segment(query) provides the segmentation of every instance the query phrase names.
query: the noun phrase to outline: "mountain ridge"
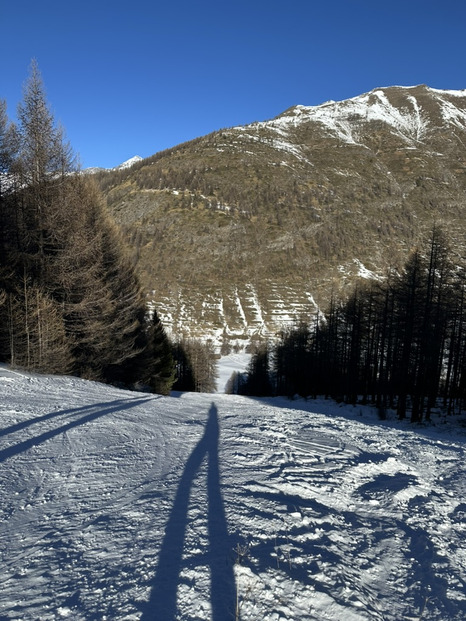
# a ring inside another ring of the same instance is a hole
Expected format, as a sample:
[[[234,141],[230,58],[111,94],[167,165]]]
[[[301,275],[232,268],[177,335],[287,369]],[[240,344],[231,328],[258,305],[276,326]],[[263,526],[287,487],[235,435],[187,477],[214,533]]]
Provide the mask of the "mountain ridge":
[[[129,169],[98,174],[98,179],[110,209],[128,235],[144,283],[169,330],[177,334],[210,335],[219,342],[272,335],[289,324],[323,311],[332,295],[346,292],[361,274],[382,277],[388,267],[401,265],[409,252],[436,223],[444,226],[459,254],[465,244],[463,224],[466,193],[466,91],[447,91],[420,85],[409,87],[383,87],[347,100],[312,106],[295,105],[272,119],[220,130],[137,162]]]
[[[132,167],[134,165],[139,162],[143,160],[142,156],[136,155],[116,166],[111,168],[97,167],[91,167],[85,168],[82,172],[89,174],[93,174],[101,172],[107,172],[120,170]]]

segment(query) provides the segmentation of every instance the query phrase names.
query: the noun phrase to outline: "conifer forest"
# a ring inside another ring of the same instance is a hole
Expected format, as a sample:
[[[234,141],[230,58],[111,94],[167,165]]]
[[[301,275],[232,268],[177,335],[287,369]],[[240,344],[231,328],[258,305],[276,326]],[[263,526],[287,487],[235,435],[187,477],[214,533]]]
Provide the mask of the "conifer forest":
[[[17,114],[17,124],[8,120],[6,102],[0,101],[0,360],[20,368],[49,373],[72,374],[89,379],[127,386],[145,386],[160,394],[167,394],[175,382],[204,387],[205,381],[193,376],[206,373],[195,370],[189,360],[190,345],[184,350],[182,345],[170,343],[156,311],[148,312],[145,295],[119,229],[107,212],[102,196],[91,176],[81,173],[70,145],[65,140],[63,130],[56,125],[47,103],[44,86],[37,64],[33,62]],[[203,351],[203,362],[209,359]]]
[[[247,379],[238,378],[238,391],[247,394],[263,395],[268,394],[311,396],[323,395],[350,403],[362,402],[376,404],[383,418],[387,408],[396,409],[399,418],[406,418],[408,410],[412,422],[428,420],[434,405],[441,404],[449,414],[459,413],[466,405],[466,352],[465,271],[453,261],[443,231],[435,227],[424,249],[414,249],[402,271],[389,273],[385,280],[358,285],[345,302],[333,300],[324,318],[318,318],[312,325],[305,323],[283,332],[277,344],[259,347],[252,358]]]

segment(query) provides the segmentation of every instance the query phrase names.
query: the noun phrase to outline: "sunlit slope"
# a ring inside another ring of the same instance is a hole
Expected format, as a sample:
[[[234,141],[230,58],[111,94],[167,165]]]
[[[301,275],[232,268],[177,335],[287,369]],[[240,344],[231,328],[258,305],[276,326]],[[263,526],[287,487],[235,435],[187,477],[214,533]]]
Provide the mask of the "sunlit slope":
[[[317,107],[294,106],[273,120],[219,131],[144,160],[125,170],[98,175],[111,211],[126,230],[144,281],[166,321],[177,332],[228,334],[234,338],[259,333],[275,333],[282,325],[325,308],[331,295],[351,286],[359,275],[380,275],[404,262],[410,249],[437,224],[444,226],[459,256],[463,255],[466,177],[466,91],[442,91],[419,86],[382,88],[343,102],[328,102]]]
[[[346,408],[322,401],[251,400],[225,395],[188,394],[164,397],[124,391],[78,379],[30,376],[3,370],[0,376],[1,401],[0,408],[0,616],[1,620],[46,621],[68,618],[78,621],[178,619],[182,621],[240,618],[244,621],[308,620],[395,621],[421,618],[426,621],[460,621],[466,616],[464,534],[466,510],[465,429],[458,418],[446,421],[433,417],[438,426],[416,427],[388,420],[380,423],[369,408]]]

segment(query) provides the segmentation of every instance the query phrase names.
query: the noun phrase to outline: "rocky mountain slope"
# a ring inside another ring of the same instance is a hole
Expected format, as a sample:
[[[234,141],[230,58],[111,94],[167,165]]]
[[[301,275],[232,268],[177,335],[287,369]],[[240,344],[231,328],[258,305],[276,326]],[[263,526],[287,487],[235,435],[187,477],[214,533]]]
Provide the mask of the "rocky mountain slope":
[[[96,174],[111,211],[128,234],[144,282],[168,327],[172,331],[242,341],[256,334],[274,334],[285,324],[324,309],[332,293],[345,292],[357,277],[383,277],[388,267],[401,264],[411,248],[427,235],[435,223],[443,225],[460,260],[466,245],[464,222],[466,209],[466,91],[441,91],[423,86],[381,88],[349,100],[312,107],[296,106],[269,121],[225,129],[149,157],[127,168]]]

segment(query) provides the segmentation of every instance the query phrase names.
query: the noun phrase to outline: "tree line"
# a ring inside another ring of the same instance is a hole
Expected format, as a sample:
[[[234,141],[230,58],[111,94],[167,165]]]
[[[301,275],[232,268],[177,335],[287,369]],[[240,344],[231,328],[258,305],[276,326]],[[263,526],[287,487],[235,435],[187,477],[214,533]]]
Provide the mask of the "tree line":
[[[80,173],[71,148],[65,140],[62,129],[56,125],[47,103],[43,83],[37,64],[33,62],[17,114],[17,124],[8,120],[6,102],[0,100],[0,360],[25,369],[51,373],[69,373],[85,378],[128,386],[143,385],[161,394],[166,394],[183,380],[178,361],[183,344],[171,344],[156,312],[148,313],[145,295],[119,230],[107,212],[101,193],[90,176]],[[188,347],[183,356],[188,359],[192,356]],[[191,364],[191,374],[197,374],[196,366]]]
[[[392,271],[386,279],[358,285],[346,301],[332,300],[325,316],[318,317],[312,325],[305,322],[282,333],[275,345],[265,344],[253,355],[246,378],[235,378],[236,390],[245,394],[262,395],[312,396],[322,395],[354,404],[358,402],[376,404],[382,417],[388,408],[395,409],[400,420],[409,415],[412,422],[429,421],[433,407],[440,405],[450,414],[458,413],[466,406],[466,271],[453,261],[443,232],[436,226],[424,251],[414,249],[401,272]]]

